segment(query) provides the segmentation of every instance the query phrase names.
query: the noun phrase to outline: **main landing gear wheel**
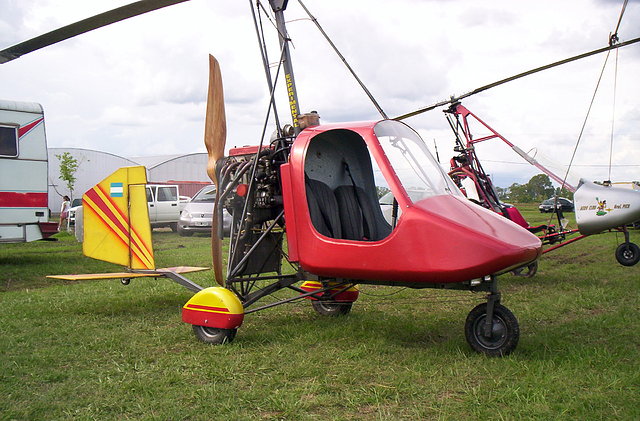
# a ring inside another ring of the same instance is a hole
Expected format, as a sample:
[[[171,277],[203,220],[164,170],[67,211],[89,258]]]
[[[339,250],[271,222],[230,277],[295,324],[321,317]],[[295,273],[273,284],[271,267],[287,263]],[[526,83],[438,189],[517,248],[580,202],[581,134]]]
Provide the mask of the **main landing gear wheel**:
[[[353,303],[351,302],[340,302],[330,301],[314,300],[311,302],[314,310],[319,314],[325,316],[330,316],[334,317],[348,314],[351,310]]]
[[[517,319],[509,309],[502,305],[496,303],[493,312],[493,321],[491,330],[489,335],[486,335],[487,303],[482,303],[471,310],[466,320],[465,327],[465,334],[468,344],[476,351],[494,357],[507,355],[515,349],[518,343],[519,337],[519,327]]]
[[[227,329],[215,328],[203,326],[193,325],[193,330],[197,338],[202,341],[206,343],[216,345],[228,343],[232,342],[236,335],[238,329]]]
[[[640,261],[640,247],[634,243],[626,242],[619,245],[616,250],[615,255],[617,260],[621,265],[628,266],[632,266],[636,264]]]

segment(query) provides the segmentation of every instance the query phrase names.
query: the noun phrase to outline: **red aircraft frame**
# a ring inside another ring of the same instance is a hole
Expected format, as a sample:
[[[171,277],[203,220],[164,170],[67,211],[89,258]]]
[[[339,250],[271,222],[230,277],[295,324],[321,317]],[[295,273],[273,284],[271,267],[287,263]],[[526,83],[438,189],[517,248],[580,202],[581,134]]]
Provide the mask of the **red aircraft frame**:
[[[475,144],[497,138],[501,140],[532,165],[539,169],[567,190],[575,192],[576,188],[549,170],[512,143],[460,103],[454,103],[446,112],[449,123],[456,137],[456,146],[454,150],[460,154],[451,158],[449,174],[458,186],[462,186],[464,179],[468,178],[473,182],[479,197],[479,204],[509,219],[533,233],[538,233],[543,245],[552,245],[542,250],[542,255],[580,240],[589,235],[580,235],[566,240],[567,236],[580,233],[578,229],[564,229],[562,221],[563,217],[561,209],[556,210],[557,224],[530,226],[515,206],[506,204],[501,202],[490,178],[484,171],[475,151]],[[474,120],[491,133],[474,139],[470,127],[470,119]],[[608,230],[622,232],[625,236],[625,242],[629,244],[629,234],[625,226]],[[531,265],[528,272],[516,271],[516,275],[533,276],[537,266]]]

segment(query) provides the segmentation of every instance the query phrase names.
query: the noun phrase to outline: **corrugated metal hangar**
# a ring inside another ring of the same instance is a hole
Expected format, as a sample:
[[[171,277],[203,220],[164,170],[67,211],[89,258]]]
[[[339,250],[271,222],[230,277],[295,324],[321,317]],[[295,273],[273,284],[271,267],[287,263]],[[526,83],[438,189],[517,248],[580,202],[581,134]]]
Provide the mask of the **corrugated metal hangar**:
[[[203,185],[211,182],[206,173],[207,161],[208,157],[206,153],[195,153],[183,155],[176,155],[137,157],[127,158],[109,153],[93,150],[77,148],[48,148],[48,193],[49,207],[54,214],[60,210],[63,195],[71,195],[64,181],[60,179],[60,161],[56,156],[67,152],[78,161],[78,168],[75,174],[76,180],[74,187],[73,198],[81,198],[82,194],[117,169],[126,166],[144,165],[147,169],[147,178],[149,183],[170,184],[177,184],[181,185],[180,194],[186,196],[193,196]]]

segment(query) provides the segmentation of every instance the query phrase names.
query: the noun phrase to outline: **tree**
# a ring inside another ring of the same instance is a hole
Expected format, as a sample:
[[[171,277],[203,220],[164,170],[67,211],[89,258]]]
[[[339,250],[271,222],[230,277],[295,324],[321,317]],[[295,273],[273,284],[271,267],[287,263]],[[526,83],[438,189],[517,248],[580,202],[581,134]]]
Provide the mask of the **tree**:
[[[528,183],[522,185],[517,183],[512,184],[509,188],[502,190],[508,192],[508,201],[516,203],[527,203],[541,201],[553,196],[555,191],[550,179],[546,174],[538,174],[531,178]]]
[[[508,188],[509,192],[508,200],[511,202],[520,203],[526,203],[531,201],[528,194],[527,189],[527,185],[523,185],[516,183],[514,183]]]
[[[529,196],[532,201],[539,201],[544,200],[554,195],[555,190],[550,179],[548,175],[544,174],[537,174],[531,178],[527,184],[527,188]]]
[[[560,189],[560,187],[556,187],[555,191],[555,195],[566,198],[570,200],[573,200],[573,192],[570,191],[565,189]]]
[[[504,188],[497,186],[495,186],[495,189],[499,199],[502,200],[508,200],[510,193],[510,187]]]
[[[77,170],[79,165],[77,160],[68,152],[63,152],[65,153],[54,155],[60,162],[60,173],[59,178],[65,182],[68,189],[70,193],[70,196],[73,200],[73,193],[74,185],[76,180],[75,173]]]

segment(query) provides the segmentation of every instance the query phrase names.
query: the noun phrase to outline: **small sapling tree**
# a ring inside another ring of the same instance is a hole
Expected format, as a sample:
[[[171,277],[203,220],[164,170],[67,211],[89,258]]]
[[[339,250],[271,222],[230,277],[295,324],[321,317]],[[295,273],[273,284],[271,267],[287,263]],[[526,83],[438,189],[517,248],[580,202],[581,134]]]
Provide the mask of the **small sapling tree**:
[[[60,164],[60,173],[59,178],[65,182],[68,189],[70,193],[70,196],[73,200],[73,194],[74,186],[76,179],[75,174],[78,168],[79,164],[77,160],[69,152],[65,152],[61,154],[56,154],[55,157],[59,160]]]

